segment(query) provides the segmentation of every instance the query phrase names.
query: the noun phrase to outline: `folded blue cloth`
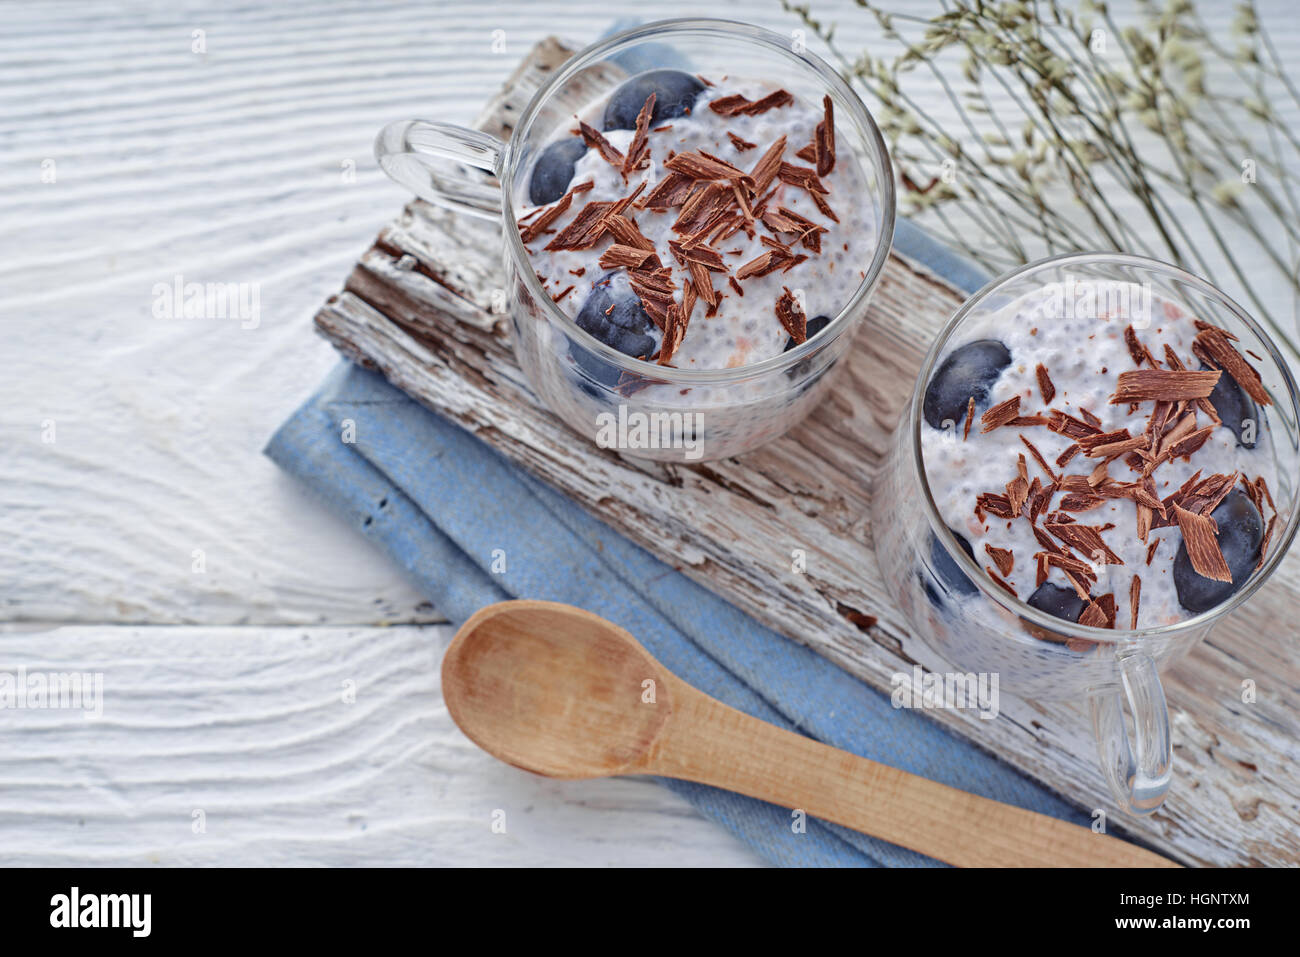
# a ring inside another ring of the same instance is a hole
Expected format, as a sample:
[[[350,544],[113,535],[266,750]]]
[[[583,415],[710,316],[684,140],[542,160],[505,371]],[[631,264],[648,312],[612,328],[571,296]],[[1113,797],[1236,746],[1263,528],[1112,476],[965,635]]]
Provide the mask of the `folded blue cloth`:
[[[1087,816],[1002,762],[952,734],[917,711],[894,709],[888,697],[866,686],[809,649],[767,629],[596,520],[575,503],[516,468],[479,440],[409,399],[377,375],[342,362],[320,390],[277,431],[265,451],[279,465],[304,481],[411,575],[439,611],[458,624],[486,604],[512,598],[547,599],[582,606],[624,627],[670,670],[717,699],[764,720],[846,750],[974,793],[1087,825]],[[690,782],[662,781],[774,864],[813,866],[935,866],[932,859],[829,823],[809,819],[804,831],[796,832],[790,810]]]

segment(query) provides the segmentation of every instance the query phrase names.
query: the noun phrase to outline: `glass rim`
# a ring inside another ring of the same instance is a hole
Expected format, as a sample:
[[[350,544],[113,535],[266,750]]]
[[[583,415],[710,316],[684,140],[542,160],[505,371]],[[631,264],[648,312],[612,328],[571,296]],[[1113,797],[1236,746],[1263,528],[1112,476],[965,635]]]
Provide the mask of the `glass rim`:
[[[921,438],[922,407],[925,386],[941,353],[964,320],[990,297],[1010,283],[1036,271],[1074,263],[1107,263],[1135,267],[1170,276],[1220,304],[1254,334],[1279,372],[1290,403],[1292,419],[1300,428],[1300,391],[1286,361],[1266,331],[1240,305],[1210,283],[1177,266],[1151,258],[1117,252],[1085,251],[1067,253],[1036,260],[996,277],[965,300],[940,331],[923,361],[910,401],[908,426],[913,443],[913,461],[928,523],[949,556],[984,595],[1008,611],[1051,633],[1112,645],[1158,637],[1173,637],[1215,622],[1241,605],[1268,579],[1291,547],[1300,523],[1300,482],[1293,488],[1287,504],[1290,512],[1284,528],[1270,540],[1270,553],[1242,588],[1214,607],[1178,622],[1140,629],[1093,627],[1062,619],[1035,608],[997,586],[957,542],[935,504],[925,467]]]
[[[876,286],[891,249],[896,216],[894,173],[887,147],[873,116],[854,90],[826,62],[808,50],[794,54],[786,37],[740,21],[708,18],[677,18],[657,21],[619,32],[572,55],[536,92],[522,112],[507,143],[503,159],[502,208],[506,246],[535,301],[577,341],[615,367],[665,383],[701,385],[732,383],[784,371],[831,343],[852,327]],[[847,106],[855,125],[864,135],[876,166],[877,188],[871,192],[881,207],[872,260],[851,297],[821,333],[787,351],[750,365],[721,369],[675,369],[625,355],[586,332],[549,297],[538,280],[520,236],[513,205],[515,166],[520,154],[517,145],[526,138],[538,113],[553,93],[577,72],[621,47],[660,38],[665,34],[707,34],[720,32],[772,49],[810,69],[830,92]]]

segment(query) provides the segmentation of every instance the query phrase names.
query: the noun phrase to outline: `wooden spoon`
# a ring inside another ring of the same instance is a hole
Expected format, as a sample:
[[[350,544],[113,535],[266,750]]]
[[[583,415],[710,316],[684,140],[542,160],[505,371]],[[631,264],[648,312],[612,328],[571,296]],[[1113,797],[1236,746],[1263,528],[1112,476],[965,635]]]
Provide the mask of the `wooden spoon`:
[[[509,601],[484,608],[466,622],[450,645],[442,666],[442,692],[453,719],[473,742],[503,761],[540,775],[568,779],[640,774],[674,777],[728,789],[828,820],[960,866],[1178,866],[1173,862],[1134,845],[1056,819],[970,794],[825,745],[758,720],[710,698],[666,670],[625,630],[589,612],[563,604],[535,601]]]

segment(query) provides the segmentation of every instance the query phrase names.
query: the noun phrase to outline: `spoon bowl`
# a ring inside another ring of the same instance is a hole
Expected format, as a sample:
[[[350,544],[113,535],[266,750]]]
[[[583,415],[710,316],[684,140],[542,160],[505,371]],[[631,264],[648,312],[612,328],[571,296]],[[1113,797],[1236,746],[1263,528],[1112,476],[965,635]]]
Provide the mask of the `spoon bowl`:
[[[661,680],[665,670],[628,633],[597,616],[569,606],[520,600],[484,607],[464,624],[448,649],[442,667],[444,697],[454,721],[479,746],[501,760],[534,773],[568,780],[627,773],[642,761],[671,714],[670,692]]]

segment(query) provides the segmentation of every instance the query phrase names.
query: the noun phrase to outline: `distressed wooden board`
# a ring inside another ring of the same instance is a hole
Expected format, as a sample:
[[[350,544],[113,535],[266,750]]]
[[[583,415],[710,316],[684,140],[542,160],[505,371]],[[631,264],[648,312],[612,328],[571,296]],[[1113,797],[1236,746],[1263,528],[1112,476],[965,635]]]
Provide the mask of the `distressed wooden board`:
[[[742,459],[686,467],[644,463],[589,446],[536,405],[511,355],[503,328],[491,324],[492,291],[503,286],[495,227],[414,202],[387,228],[315,319],[318,327],[346,356],[380,370],[395,384],[588,507],[601,518],[765,623],[807,644],[877,688],[888,689],[891,675],[927,659],[880,585],[870,538],[869,505],[873,476],[920,361],[935,332],[961,298],[954,289],[916,265],[892,255],[873,300],[871,320],[846,359],[835,395],[787,437]],[[970,711],[931,712],[944,725],[985,747],[1085,808],[1107,810],[1112,827],[1136,833],[1185,862],[1208,864],[1296,864],[1300,859],[1300,723],[1293,707],[1300,665],[1287,614],[1300,600],[1300,560],[1293,555],[1260,595],[1167,675],[1178,765],[1170,799],[1163,811],[1145,821],[1122,820],[1105,792],[1086,719],[1080,706],[1006,700],[999,720],[981,721]],[[564,46],[551,39],[536,47],[479,125],[505,137],[516,114],[550,69],[567,55]],[[857,611],[879,616],[878,625],[864,631],[851,623]],[[791,572],[791,550],[808,551],[807,573]],[[1258,686],[1258,701],[1242,704],[1240,684],[1249,678]]]

